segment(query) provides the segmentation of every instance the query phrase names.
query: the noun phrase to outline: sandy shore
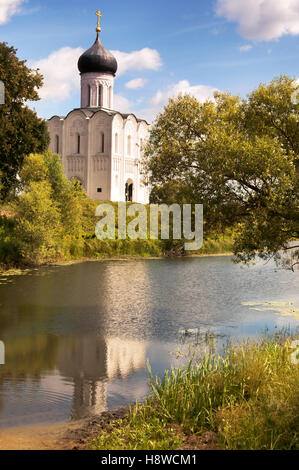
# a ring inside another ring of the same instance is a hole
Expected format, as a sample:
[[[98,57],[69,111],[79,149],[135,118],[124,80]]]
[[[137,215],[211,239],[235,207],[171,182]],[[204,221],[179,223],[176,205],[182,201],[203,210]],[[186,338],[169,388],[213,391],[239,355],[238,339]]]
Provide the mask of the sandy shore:
[[[128,408],[121,408],[115,411],[104,413],[97,417],[89,418],[85,420],[75,421],[67,423],[38,426],[31,426],[12,428],[8,428],[0,429],[0,450],[88,450],[90,440],[100,433],[101,429],[105,429],[109,424],[111,420],[122,418],[128,412]]]
[[[110,431],[110,422],[119,419],[123,418],[128,414],[129,408],[124,407],[110,412],[106,412],[100,415],[84,420],[52,425],[20,427],[0,430],[0,450],[85,450],[89,450],[90,441],[100,434],[102,430]],[[217,435],[213,432],[206,432],[200,436],[191,434],[185,437],[185,442],[178,450],[218,450],[217,441]]]

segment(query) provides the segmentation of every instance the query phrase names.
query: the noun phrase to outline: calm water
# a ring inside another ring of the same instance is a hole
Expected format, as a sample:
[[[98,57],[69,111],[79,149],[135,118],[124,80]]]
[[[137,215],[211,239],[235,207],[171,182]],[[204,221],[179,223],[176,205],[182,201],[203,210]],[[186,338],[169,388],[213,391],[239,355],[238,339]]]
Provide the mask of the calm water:
[[[299,307],[299,274],[277,269],[274,265],[261,263],[249,268],[233,264],[229,257],[208,257],[177,260],[153,260],[90,262],[70,266],[44,268],[25,275],[8,278],[0,277],[0,339],[6,343],[6,366],[0,366],[0,427],[64,421],[80,418],[144,399],[148,392],[146,362],[149,358],[154,373],[160,374],[175,361],[173,353],[179,341],[180,330],[200,328],[203,332],[208,331],[237,338],[259,334],[265,329],[286,326],[296,327],[299,322],[289,311],[256,310],[243,303],[292,302],[294,310]]]

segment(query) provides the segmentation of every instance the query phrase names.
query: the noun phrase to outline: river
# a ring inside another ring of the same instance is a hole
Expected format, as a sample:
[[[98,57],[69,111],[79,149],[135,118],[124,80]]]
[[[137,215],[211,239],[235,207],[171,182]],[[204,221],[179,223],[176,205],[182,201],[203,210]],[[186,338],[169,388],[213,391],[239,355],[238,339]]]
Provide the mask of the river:
[[[262,334],[267,329],[272,332],[277,328],[289,327],[295,329],[299,324],[299,275],[292,272],[277,268],[274,263],[258,262],[255,266],[247,267],[234,264],[229,256],[197,258],[88,262],[64,266],[46,267],[31,271],[21,276],[0,277],[0,339],[5,343],[6,363],[0,367],[0,428],[61,422],[82,418],[124,405],[144,400],[149,391],[148,384],[147,359],[151,364],[154,374],[162,374],[165,369],[176,363],[175,354],[183,332],[210,332],[223,339],[230,337],[237,340]]]

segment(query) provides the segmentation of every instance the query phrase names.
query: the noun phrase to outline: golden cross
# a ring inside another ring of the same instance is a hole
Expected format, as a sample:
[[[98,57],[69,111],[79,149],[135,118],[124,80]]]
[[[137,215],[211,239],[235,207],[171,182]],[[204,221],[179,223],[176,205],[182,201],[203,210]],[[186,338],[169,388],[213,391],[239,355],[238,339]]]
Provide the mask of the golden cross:
[[[101,11],[99,9],[96,13],[96,14],[98,18],[97,28],[96,30],[97,32],[101,32],[100,22],[100,18],[102,17]]]

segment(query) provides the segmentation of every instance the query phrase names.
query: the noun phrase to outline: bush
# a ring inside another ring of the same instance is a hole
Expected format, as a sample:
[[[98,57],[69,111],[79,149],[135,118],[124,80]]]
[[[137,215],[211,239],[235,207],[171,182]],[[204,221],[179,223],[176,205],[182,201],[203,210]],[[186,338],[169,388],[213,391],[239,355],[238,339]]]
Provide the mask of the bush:
[[[82,196],[70,181],[64,176],[60,157],[47,151],[44,155],[32,154],[25,158],[20,177],[22,193],[16,197],[12,207],[15,214],[13,227],[10,236],[18,254],[17,258],[21,259],[23,263],[40,263],[45,261],[83,255],[83,246],[81,216],[82,211],[80,201]]]
[[[51,186],[45,181],[40,182],[32,182],[24,193],[19,196],[15,207],[16,213],[13,235],[14,242],[23,260],[27,263],[34,263],[57,257],[61,255],[61,248],[60,243],[62,236],[62,228],[59,210],[57,205],[51,198]]]
[[[14,220],[10,219],[3,215],[0,218],[0,264],[13,265],[17,264],[20,260],[20,254],[18,253],[18,249],[13,240],[11,235],[13,231],[14,225]]]

